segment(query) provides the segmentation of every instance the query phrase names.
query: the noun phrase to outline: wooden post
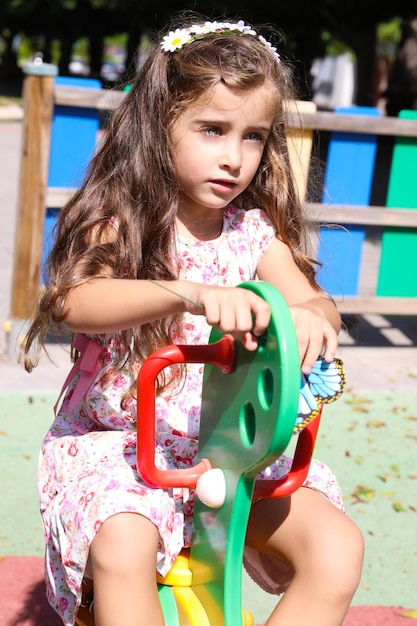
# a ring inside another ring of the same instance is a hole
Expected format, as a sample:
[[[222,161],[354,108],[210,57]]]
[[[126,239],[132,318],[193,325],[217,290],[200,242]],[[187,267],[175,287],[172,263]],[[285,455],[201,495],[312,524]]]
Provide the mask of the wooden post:
[[[46,207],[46,197],[49,161],[49,154],[52,118],[54,107],[54,77],[57,73],[57,67],[50,64],[34,64],[27,65],[24,69],[25,76],[23,90],[24,112],[17,217],[13,269],[10,319],[3,324],[7,334],[8,353],[11,358],[17,357],[24,327],[31,316],[39,293],[43,235]]]
[[[23,90],[24,111],[18,204],[11,301],[11,319],[26,320],[31,316],[39,292],[42,245],[46,205],[46,195],[49,160],[50,137],[54,103],[53,93],[54,77],[57,73],[56,66],[49,64],[30,64],[24,68],[25,76]]]
[[[290,160],[298,190],[298,193],[301,201],[305,201],[306,197],[311,154],[313,142],[313,132],[312,128],[300,126],[300,120],[297,125],[287,127],[287,140]],[[298,101],[291,107],[290,111],[293,115],[314,114],[317,108],[314,102]]]

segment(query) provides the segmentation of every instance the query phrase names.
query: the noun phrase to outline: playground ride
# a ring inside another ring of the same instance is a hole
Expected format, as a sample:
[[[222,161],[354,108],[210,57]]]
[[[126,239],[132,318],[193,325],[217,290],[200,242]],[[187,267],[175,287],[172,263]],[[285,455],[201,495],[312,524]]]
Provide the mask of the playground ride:
[[[238,341],[213,329],[209,344],[201,346],[173,345],[156,351],[142,365],[138,379],[138,444],[137,448],[138,470],[142,478],[151,486],[164,488],[183,487],[194,489],[196,493],[193,523],[193,543],[190,549],[183,550],[166,576],[157,578],[159,597],[167,626],[253,626],[253,616],[241,606],[241,575],[246,527],[253,498],[286,497],[302,485],[307,474],[319,425],[321,411],[299,432],[291,472],[279,481],[257,480],[258,473],[284,453],[294,435],[300,392],[300,368],[298,346],[292,319],[285,301],[277,290],[269,284],[256,281],[241,284],[243,288],[250,289],[268,301],[273,311],[268,331],[260,339],[256,352],[248,352]],[[199,462],[192,468],[162,471],[155,467],[155,384],[158,374],[171,364],[188,363],[205,363],[199,443]],[[91,581],[86,581],[86,592],[76,620],[77,626],[94,626],[94,607]]]

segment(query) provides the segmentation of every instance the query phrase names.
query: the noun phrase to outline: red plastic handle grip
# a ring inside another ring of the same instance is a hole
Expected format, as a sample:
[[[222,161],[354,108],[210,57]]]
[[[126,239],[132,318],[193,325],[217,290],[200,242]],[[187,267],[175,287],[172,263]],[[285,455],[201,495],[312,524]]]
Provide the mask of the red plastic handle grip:
[[[235,368],[235,341],[230,335],[225,335],[219,341],[212,344],[198,346],[182,345],[173,345],[162,348],[148,357],[143,364],[139,373],[137,386],[138,390],[137,425],[137,463],[138,471],[143,480],[151,486],[165,488],[180,487],[195,488],[198,479],[202,473],[211,468],[210,461],[202,459],[195,467],[175,470],[161,470],[155,467],[155,402],[156,380],[159,373],[167,366],[180,363],[205,363],[217,366],[225,373],[229,373]]]
[[[307,476],[316,440],[322,412],[322,406],[318,415],[303,429],[299,435],[294,455],[292,466],[288,474],[279,480],[257,480],[255,484],[254,493],[254,498],[272,498],[285,497],[296,491],[304,482]]]

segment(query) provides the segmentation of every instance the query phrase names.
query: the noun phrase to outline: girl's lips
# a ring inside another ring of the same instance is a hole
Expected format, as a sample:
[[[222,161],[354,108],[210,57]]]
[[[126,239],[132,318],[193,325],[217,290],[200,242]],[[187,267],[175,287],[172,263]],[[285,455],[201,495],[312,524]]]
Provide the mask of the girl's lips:
[[[234,189],[235,189],[237,183],[232,181],[222,180],[211,180],[210,182],[214,189],[221,192],[229,192]]]

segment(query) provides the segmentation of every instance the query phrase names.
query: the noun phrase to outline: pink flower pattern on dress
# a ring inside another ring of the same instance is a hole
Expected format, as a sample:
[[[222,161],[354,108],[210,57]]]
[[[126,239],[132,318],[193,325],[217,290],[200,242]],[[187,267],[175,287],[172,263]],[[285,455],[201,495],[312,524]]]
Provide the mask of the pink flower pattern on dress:
[[[156,568],[162,576],[169,570],[182,547],[190,544],[192,528],[193,493],[186,489],[163,490],[150,488],[141,481],[136,469],[136,411],[134,403],[123,401],[134,380],[128,365],[119,373],[112,368],[114,360],[123,349],[117,335],[92,337],[104,346],[100,359],[101,369],[83,400],[70,416],[67,412],[68,401],[77,382],[77,376],[70,384],[58,414],[43,442],[39,462],[39,493],[46,545],[46,575],[48,599],[67,626],[72,626],[81,598],[81,586],[90,544],[103,522],[112,515],[122,512],[136,512],[146,516],[158,527],[160,537]],[[224,212],[223,232],[216,240],[200,242],[178,236],[172,254],[177,263],[180,278],[213,285],[235,286],[244,281],[254,279],[259,261],[275,236],[274,229],[262,211],[256,208],[248,212],[229,206]],[[188,364],[185,386],[180,393],[159,397],[156,406],[156,463],[159,468],[190,467],[197,454],[203,368],[200,364]],[[256,553],[245,552],[245,564],[250,574],[265,589],[277,593],[284,589],[292,575],[287,564],[274,560],[264,566]],[[320,462],[313,461],[306,485],[321,492],[339,508],[344,509],[340,491],[332,472]],[[186,314],[181,328],[176,329],[176,341],[194,344],[207,343],[211,330],[204,317]],[[291,459],[283,456],[262,474],[268,478],[281,477],[289,470]],[[278,576],[269,576],[274,567]]]

